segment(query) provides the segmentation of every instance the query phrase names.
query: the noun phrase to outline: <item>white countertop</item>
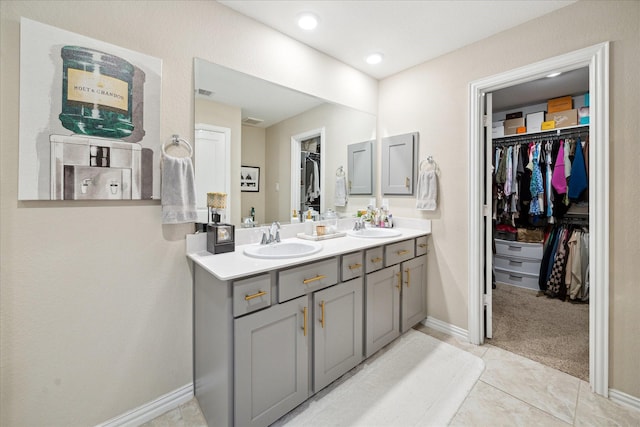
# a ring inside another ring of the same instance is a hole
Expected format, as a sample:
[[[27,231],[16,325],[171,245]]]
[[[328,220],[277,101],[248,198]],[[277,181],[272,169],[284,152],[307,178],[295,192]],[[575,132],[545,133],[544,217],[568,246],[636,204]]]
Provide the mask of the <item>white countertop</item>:
[[[264,259],[251,257],[244,254],[244,248],[259,243],[253,243],[241,245],[236,245],[234,252],[219,254],[212,254],[206,251],[206,232],[187,236],[187,257],[222,281],[227,281],[273,270],[297,265],[334,256],[427,235],[431,233],[430,220],[418,227],[394,227],[393,230],[400,232],[400,236],[384,238],[362,238],[347,236],[323,240],[319,242],[322,246],[321,251],[307,256],[283,259]],[[282,241],[305,241],[296,237],[282,239]],[[414,222],[409,225],[418,225]]]

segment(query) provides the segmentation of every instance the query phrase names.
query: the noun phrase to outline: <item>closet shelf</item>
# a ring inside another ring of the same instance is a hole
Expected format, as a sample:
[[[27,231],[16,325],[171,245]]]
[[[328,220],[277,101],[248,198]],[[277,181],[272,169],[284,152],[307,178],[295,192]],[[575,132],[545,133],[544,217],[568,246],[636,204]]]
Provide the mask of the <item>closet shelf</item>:
[[[492,141],[499,142],[524,137],[539,137],[561,135],[569,133],[573,133],[585,130],[588,131],[590,126],[588,125],[581,125],[565,127],[542,131],[529,132],[525,133],[511,135],[500,137],[492,138]]]

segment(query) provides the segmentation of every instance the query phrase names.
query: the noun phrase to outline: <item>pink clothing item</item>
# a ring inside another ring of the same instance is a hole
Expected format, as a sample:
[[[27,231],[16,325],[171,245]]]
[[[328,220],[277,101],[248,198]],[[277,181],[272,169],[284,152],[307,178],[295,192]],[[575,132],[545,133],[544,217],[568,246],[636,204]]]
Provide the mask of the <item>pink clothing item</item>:
[[[559,194],[565,194],[567,191],[567,185],[565,172],[564,157],[564,141],[560,141],[560,147],[557,156],[556,161],[553,172],[552,179],[552,184],[553,186]]]

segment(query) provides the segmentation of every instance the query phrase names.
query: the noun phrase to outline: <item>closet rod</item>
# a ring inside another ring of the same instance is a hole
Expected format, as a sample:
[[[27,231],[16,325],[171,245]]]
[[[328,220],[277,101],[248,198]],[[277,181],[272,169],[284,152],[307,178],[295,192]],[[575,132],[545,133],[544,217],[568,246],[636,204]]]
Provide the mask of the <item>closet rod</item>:
[[[519,143],[535,142],[552,139],[556,139],[568,137],[579,137],[583,138],[589,136],[589,131],[588,126],[583,128],[555,129],[534,134],[518,135],[496,138],[492,141],[495,146],[513,145]]]

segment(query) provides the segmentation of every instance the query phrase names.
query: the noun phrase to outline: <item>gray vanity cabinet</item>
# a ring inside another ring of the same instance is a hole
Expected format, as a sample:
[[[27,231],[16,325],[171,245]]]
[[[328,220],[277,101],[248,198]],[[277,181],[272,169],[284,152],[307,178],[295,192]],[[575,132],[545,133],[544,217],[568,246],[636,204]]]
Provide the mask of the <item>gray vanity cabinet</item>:
[[[314,322],[313,326],[314,348],[314,374],[313,391],[317,392],[342,375],[360,363],[363,359],[362,345],[363,287],[363,279],[359,277],[326,289],[313,293],[314,309]]]
[[[244,317],[235,319],[234,372],[235,426],[264,426],[269,425],[307,399],[309,391],[309,334],[310,336],[308,297],[303,296]]]
[[[402,313],[401,332],[404,333],[416,324],[423,320],[427,317],[426,274],[426,254],[401,263],[402,273]]]
[[[365,355],[367,358],[395,339],[400,335],[400,306],[401,288],[400,265],[390,267],[367,274],[366,279],[366,322]]]

